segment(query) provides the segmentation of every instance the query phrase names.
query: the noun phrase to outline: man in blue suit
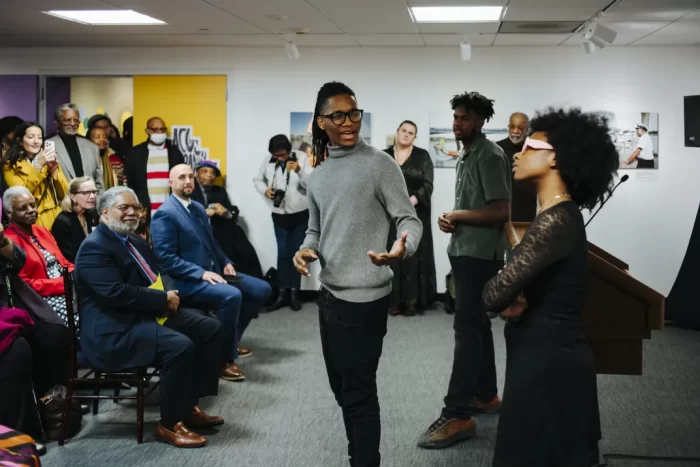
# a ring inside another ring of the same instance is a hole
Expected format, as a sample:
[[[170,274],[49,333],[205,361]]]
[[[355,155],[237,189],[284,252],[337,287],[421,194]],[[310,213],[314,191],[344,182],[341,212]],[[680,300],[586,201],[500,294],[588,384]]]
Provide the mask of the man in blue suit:
[[[106,372],[125,370],[148,365],[160,369],[160,399],[161,419],[156,428],[156,439],[179,447],[198,447],[206,444],[207,439],[189,429],[213,427],[224,423],[223,418],[206,415],[198,406],[198,398],[218,393],[218,358],[223,340],[223,331],[218,321],[195,311],[179,309],[178,291],[163,291],[155,256],[147,244],[134,233],[138,225],[138,217],[141,207],[134,192],[127,187],[114,187],[102,194],[97,205],[102,222],[82,244],[76,257],[75,280],[81,317],[80,336],[81,350],[90,367]]]
[[[224,326],[223,360],[221,366],[221,378],[231,381],[241,381],[246,377],[235,362],[238,356],[238,343],[244,331],[271,293],[271,287],[264,281],[235,271],[232,261],[225,255],[215,240],[204,206],[190,199],[195,187],[194,171],[187,165],[181,164],[171,168],[169,182],[172,194],[154,214],[151,225],[152,240],[160,269],[173,280],[173,285],[179,292],[184,302],[196,308],[213,311]]]

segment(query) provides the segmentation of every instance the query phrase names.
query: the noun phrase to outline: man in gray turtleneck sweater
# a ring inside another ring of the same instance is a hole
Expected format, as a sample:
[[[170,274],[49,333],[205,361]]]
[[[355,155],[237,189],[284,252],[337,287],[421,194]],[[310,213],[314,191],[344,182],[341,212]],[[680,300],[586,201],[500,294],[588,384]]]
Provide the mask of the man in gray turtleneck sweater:
[[[376,373],[386,331],[392,275],[388,264],[413,254],[417,249],[422,233],[422,226],[410,201],[403,175],[397,163],[387,154],[366,144],[360,135],[363,111],[358,109],[354,93],[342,83],[326,83],[319,92],[313,124],[313,151],[321,163],[309,177],[307,189],[309,205],[309,226],[304,244],[294,259],[296,268],[303,274],[309,276],[308,263],[317,259],[321,261],[319,312],[323,352],[331,388],[342,410],[348,443],[349,464],[354,467],[376,467],[380,465],[380,420],[376,381]],[[385,252],[391,222],[396,222],[399,235],[390,252]]]

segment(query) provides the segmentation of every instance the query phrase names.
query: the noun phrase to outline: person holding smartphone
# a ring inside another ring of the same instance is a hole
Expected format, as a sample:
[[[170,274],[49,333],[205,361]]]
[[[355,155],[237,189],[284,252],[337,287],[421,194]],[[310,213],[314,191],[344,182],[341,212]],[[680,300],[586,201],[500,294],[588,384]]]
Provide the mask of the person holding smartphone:
[[[301,284],[301,276],[294,268],[292,260],[303,241],[308,225],[309,216],[307,195],[306,191],[308,178],[312,170],[305,153],[293,150],[291,143],[286,135],[276,135],[270,139],[268,150],[272,157],[262,164],[254,181],[256,189],[264,196],[271,210],[278,250],[277,268],[279,275],[278,294],[273,304],[268,307],[269,312],[289,305],[293,311],[299,311],[302,305],[298,295]]]
[[[25,122],[16,128],[14,138],[7,152],[3,158],[3,174],[7,187],[18,186],[26,186],[36,199],[38,216],[35,224],[50,230],[56,217],[62,212],[61,202],[69,191],[68,182],[57,160],[57,155],[53,141],[44,141],[44,132],[41,126],[32,122]]]

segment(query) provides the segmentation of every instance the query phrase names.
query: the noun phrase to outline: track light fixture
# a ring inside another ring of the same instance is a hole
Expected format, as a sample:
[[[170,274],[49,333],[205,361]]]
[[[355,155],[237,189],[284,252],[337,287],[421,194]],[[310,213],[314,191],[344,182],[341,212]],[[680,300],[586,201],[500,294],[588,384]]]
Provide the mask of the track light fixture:
[[[471,58],[471,45],[469,42],[467,36],[463,39],[465,40],[460,43],[460,50],[461,60],[465,61],[469,61]]]
[[[285,43],[285,48],[287,55],[290,60],[298,60],[300,56],[298,49],[295,43],[291,41]]]
[[[583,47],[587,54],[593,53],[596,49],[602,49],[613,43],[617,35],[615,31],[600,24],[600,16],[598,15],[583,25],[582,31]]]

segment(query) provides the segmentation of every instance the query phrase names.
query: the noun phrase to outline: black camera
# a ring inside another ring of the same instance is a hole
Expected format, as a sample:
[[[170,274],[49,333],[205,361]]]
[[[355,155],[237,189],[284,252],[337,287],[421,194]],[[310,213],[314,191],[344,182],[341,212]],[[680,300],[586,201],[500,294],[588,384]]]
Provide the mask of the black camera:
[[[278,189],[274,191],[273,205],[275,208],[279,208],[286,194],[285,190]]]

